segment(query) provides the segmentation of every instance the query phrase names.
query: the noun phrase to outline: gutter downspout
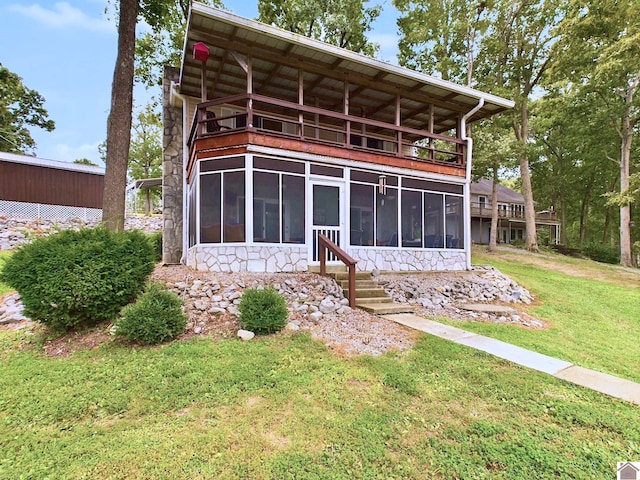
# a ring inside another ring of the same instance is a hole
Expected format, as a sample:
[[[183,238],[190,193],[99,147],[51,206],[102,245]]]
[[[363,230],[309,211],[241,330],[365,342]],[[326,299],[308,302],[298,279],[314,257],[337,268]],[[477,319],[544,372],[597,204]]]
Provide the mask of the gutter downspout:
[[[473,139],[466,135],[467,120],[485,105],[485,97],[481,97],[475,107],[464,115],[461,120],[461,139],[467,143],[466,154],[466,165],[465,182],[463,187],[464,207],[465,228],[466,234],[464,240],[464,248],[467,253],[466,258],[466,270],[471,270],[471,222],[470,199],[470,190],[472,162]]]
[[[186,265],[186,258],[188,247],[188,229],[187,206],[188,188],[186,173],[187,169],[188,153],[185,131],[186,131],[188,110],[186,98],[178,92],[178,87],[179,85],[172,81],[170,88],[170,97],[174,97],[181,101],[182,107],[182,140],[183,162],[182,168],[183,176],[182,205],[183,215],[182,219],[183,223],[182,228],[182,253],[180,261],[181,264]]]

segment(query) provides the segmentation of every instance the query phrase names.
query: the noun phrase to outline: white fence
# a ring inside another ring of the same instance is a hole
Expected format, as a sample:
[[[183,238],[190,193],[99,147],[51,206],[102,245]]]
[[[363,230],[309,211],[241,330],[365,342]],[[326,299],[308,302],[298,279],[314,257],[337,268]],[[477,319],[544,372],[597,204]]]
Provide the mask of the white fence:
[[[0,200],[0,216],[12,218],[37,219],[62,220],[75,218],[85,221],[100,220],[102,216],[102,209],[44,204]]]

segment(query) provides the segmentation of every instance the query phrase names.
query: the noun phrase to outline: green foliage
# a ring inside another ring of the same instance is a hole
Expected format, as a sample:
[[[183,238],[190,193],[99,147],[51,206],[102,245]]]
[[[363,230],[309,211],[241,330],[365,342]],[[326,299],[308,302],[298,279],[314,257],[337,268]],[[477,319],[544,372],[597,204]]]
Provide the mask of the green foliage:
[[[121,317],[116,323],[116,335],[124,337],[131,341],[143,344],[158,344],[175,338],[185,330],[187,323],[187,316],[182,310],[183,303],[175,293],[168,291],[162,284],[152,283],[149,287],[138,299],[135,303],[125,306],[122,311]]]
[[[4,264],[9,257],[11,256],[12,252],[10,251],[0,251],[0,275],[2,271]],[[10,291],[11,289],[6,285],[4,283],[0,282],[0,296]]]
[[[142,7],[145,20],[151,29],[136,39],[135,52],[136,57],[135,78],[147,87],[154,87],[161,84],[162,68],[166,65],[179,66],[184,45],[184,36],[186,25],[187,10],[189,2],[182,0],[178,2],[165,0],[144,0]],[[204,0],[200,2],[215,7],[223,7],[223,3],[219,0]]]
[[[56,330],[65,330],[80,326],[91,325],[101,321],[115,318],[122,307],[133,300],[143,288],[146,281],[153,269],[153,251],[149,241],[143,233],[135,231],[113,233],[101,228],[76,231],[68,230],[47,237],[36,239],[31,243],[23,246],[8,259],[0,276],[1,280],[19,292],[25,307],[25,315]]]
[[[31,153],[36,145],[27,126],[35,126],[48,131],[54,130],[55,126],[54,122],[48,118],[48,111],[43,107],[44,97],[36,91],[28,88],[22,82],[22,78],[9,70],[0,63],[0,151],[16,153]]]
[[[304,0],[262,0],[258,3],[259,21],[275,25],[286,30],[360,53],[371,56],[375,54],[379,48],[377,44],[370,42],[366,35],[371,29],[372,24],[381,13],[381,5],[365,7],[366,0],[317,0],[312,2]]]
[[[239,318],[243,328],[259,334],[267,334],[276,332],[281,330],[286,324],[288,316],[288,311],[285,298],[273,288],[259,289],[252,288],[245,290],[238,306]]]
[[[617,264],[620,260],[620,251],[618,247],[613,245],[593,242],[585,245],[581,249],[583,255],[592,260],[612,264]]]
[[[162,232],[155,232],[148,235],[149,240],[151,244],[153,250],[155,261],[156,263],[162,261],[163,236]]]

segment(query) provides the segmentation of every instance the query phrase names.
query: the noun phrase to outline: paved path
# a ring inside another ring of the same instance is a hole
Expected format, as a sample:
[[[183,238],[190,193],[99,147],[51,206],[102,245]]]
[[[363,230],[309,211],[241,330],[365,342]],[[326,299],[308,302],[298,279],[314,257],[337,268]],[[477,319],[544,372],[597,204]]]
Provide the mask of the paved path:
[[[483,351],[518,364],[602,393],[640,405],[640,384],[627,380],[574,365],[572,363],[544,355],[491,338],[446,325],[412,314],[399,314],[385,315],[385,317],[403,325],[470,347]]]

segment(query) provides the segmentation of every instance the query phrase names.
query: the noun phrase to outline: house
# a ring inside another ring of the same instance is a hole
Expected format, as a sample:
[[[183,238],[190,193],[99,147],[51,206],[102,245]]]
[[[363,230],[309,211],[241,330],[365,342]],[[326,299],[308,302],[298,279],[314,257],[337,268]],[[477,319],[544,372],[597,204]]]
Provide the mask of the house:
[[[498,188],[498,222],[497,241],[501,243],[512,243],[519,240],[524,241],[526,228],[524,210],[524,197],[519,193],[499,183]],[[492,180],[486,179],[480,179],[479,181],[471,183],[470,189],[471,193],[471,239],[474,244],[489,244],[491,217]],[[553,210],[536,211],[536,228],[540,231],[548,228],[549,243],[558,244],[560,225]]]
[[[639,478],[640,466],[640,462],[618,462],[617,475],[618,480],[636,480]]]
[[[163,83],[163,173],[164,263],[183,262],[197,269],[217,271],[305,271],[320,260],[318,235],[322,233],[357,261],[357,270],[461,270],[470,268],[470,181],[472,140],[465,136],[468,124],[512,108],[514,102],[402,68],[194,2],[190,11],[181,68],[165,68]]]
[[[56,161],[29,156],[0,152],[0,216],[27,218],[59,219],[78,218],[84,220],[100,219],[102,214],[104,178],[104,168],[100,167]]]

